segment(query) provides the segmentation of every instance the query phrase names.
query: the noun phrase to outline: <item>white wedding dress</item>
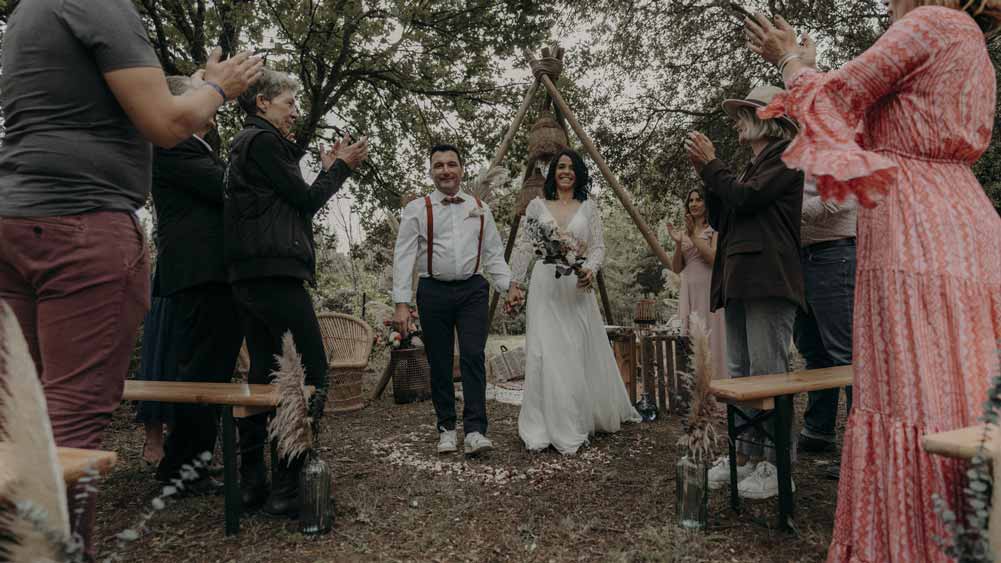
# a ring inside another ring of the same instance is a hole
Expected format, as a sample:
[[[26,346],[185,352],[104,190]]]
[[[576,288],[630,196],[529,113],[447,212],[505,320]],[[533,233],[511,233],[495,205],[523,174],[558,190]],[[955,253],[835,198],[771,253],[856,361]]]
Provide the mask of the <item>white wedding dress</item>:
[[[622,422],[639,422],[641,417],[630,403],[606,334],[594,292],[576,288],[577,278],[572,275],[555,279],[555,266],[538,261],[533,268],[527,299],[526,371],[523,401],[519,418],[519,435],[529,450],[541,450],[551,445],[564,454],[572,454],[596,432],[618,432]],[[596,273],[601,267],[605,250],[599,210],[590,198],[581,205],[564,230],[587,245],[585,267]],[[512,264],[514,279],[523,282],[534,253],[527,229],[523,229]],[[542,198],[530,202],[526,210],[526,218],[557,224]]]

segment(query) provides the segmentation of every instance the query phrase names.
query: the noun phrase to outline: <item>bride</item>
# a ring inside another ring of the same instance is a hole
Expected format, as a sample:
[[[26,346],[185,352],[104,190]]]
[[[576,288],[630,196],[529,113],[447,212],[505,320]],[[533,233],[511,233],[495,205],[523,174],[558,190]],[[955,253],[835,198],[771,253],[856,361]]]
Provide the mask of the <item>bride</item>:
[[[560,230],[586,245],[586,259],[578,276],[555,277],[555,265],[536,262],[528,289],[526,351],[526,371],[524,396],[519,418],[519,435],[529,450],[542,450],[551,445],[562,454],[572,454],[596,432],[617,432],[623,422],[638,422],[641,418],[629,401],[608,341],[592,286],[596,272],[601,266],[605,250],[599,210],[589,197],[590,180],[583,159],[573,150],[564,150],[554,158],[547,175],[543,198],[535,198],[526,208],[526,221],[555,224]],[[530,229],[525,228],[512,263],[515,283],[523,284],[533,253]],[[521,303],[509,299],[507,309],[512,310]]]

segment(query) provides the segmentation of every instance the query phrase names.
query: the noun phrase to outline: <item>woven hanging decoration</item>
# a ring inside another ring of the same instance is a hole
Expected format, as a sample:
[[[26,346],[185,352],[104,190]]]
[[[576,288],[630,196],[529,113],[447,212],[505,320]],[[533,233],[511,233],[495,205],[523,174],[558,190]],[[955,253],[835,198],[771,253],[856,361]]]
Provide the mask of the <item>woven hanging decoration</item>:
[[[542,111],[533,125],[529,134],[528,149],[530,161],[539,161],[548,165],[549,161],[561,150],[568,148],[568,139],[565,131],[550,112]]]
[[[519,193],[517,207],[517,212],[519,216],[524,214],[528,205],[533,199],[543,196],[543,190],[545,183],[545,178],[537,171],[524,180],[522,189]]]

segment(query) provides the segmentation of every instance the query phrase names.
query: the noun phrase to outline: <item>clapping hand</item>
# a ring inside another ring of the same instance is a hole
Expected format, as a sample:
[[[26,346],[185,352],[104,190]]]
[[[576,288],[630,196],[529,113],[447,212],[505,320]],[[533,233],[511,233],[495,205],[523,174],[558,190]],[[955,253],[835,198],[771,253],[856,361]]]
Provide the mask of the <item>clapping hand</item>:
[[[258,56],[251,56],[250,51],[244,51],[236,54],[223,62],[222,57],[222,51],[220,47],[216,47],[209,56],[207,62],[205,70],[200,74],[196,73],[200,85],[206,82],[211,82],[220,87],[225,93],[225,99],[230,100],[236,98],[261,76],[263,72],[263,59]]]
[[[695,230],[695,226],[694,217],[690,213],[686,213],[684,217],[685,229],[686,234],[690,239],[694,234]]]
[[[684,234],[684,233],[680,228],[676,227],[669,223],[668,223],[666,228],[669,235],[672,240],[677,244],[681,244]]]
[[[768,62],[777,65],[786,57],[796,54],[803,64],[810,67],[816,67],[816,44],[810,35],[804,35],[802,41],[797,41],[797,34],[790,24],[780,16],[774,17],[774,24],[761,14],[757,14],[752,18],[745,19],[745,34],[748,39],[748,47]]]
[[[699,132],[695,131],[689,133],[685,141],[685,147],[689,157],[696,171],[700,174],[705,165],[716,159],[715,149],[714,145],[706,136]]]
[[[350,137],[345,134],[341,140],[335,144],[335,159],[343,160],[352,170],[356,169],[361,163],[367,159],[368,153],[368,148],[367,137],[363,137],[356,142],[350,144]]]

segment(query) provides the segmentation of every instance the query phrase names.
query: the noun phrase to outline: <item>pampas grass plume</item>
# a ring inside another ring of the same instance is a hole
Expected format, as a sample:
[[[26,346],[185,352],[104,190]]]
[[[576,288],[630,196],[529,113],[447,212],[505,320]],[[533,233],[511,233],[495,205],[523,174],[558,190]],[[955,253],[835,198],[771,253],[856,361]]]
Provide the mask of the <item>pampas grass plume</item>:
[[[0,453],[0,528],[0,555],[7,556],[13,561],[59,561],[63,558],[61,542],[69,543],[71,539],[69,513],[66,501],[66,490],[46,406],[45,396],[26,342],[14,313],[6,303],[0,302]],[[25,509],[33,516],[30,521],[17,515],[18,508]]]
[[[276,357],[278,364],[278,370],[272,373],[273,383],[278,386],[279,398],[275,416],[269,426],[269,439],[276,440],[279,455],[287,460],[295,459],[311,450],[313,446],[313,436],[308,409],[308,402],[304,382],[304,370],[300,355],[297,351],[291,332],[285,332],[282,342],[282,354]]]

